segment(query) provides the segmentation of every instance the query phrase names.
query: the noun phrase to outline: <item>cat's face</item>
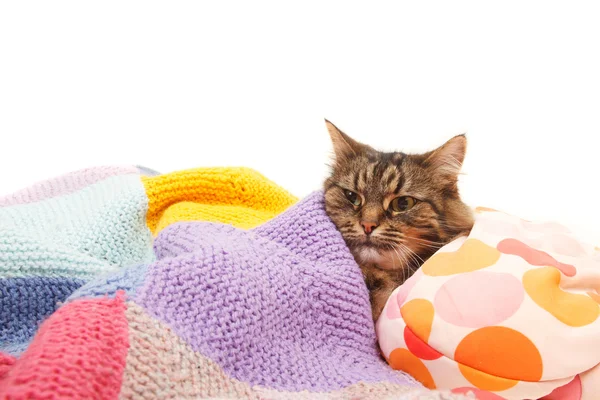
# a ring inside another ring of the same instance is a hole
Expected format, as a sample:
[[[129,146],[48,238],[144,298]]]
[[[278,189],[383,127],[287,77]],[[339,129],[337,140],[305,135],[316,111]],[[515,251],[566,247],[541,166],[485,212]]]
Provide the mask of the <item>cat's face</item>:
[[[456,182],[466,152],[466,139],[463,135],[454,137],[441,147],[425,154],[411,155],[399,152],[387,153],[377,151],[370,147],[356,142],[326,120],[334,147],[335,157],[330,177],[325,181],[325,195],[326,211],[341,233],[357,261],[361,264],[375,264],[381,268],[392,270],[417,267],[443,245],[459,234],[469,230],[473,224],[472,212],[460,199]]]

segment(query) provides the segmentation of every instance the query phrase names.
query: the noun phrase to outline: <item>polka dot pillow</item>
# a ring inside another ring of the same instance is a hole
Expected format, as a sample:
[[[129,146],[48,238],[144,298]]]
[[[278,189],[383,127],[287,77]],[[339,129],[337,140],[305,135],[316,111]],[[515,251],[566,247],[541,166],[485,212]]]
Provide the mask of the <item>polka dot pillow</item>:
[[[430,388],[451,390],[455,393],[473,392],[479,400],[506,399],[600,399],[600,250],[576,240],[565,227],[554,223],[534,223],[490,209],[477,208],[474,228],[468,237],[461,238],[442,248],[390,296],[376,327],[382,353],[393,368],[407,372]]]

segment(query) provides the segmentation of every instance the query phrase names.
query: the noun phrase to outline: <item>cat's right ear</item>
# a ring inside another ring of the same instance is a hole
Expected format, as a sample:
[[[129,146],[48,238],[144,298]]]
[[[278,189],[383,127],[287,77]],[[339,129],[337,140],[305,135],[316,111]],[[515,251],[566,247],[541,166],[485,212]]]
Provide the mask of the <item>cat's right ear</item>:
[[[443,145],[430,153],[425,162],[433,171],[446,177],[454,180],[457,179],[462,167],[466,154],[467,140],[465,135],[461,134],[454,137],[449,140]]]
[[[356,141],[343,132],[332,123],[325,118],[325,124],[326,126],[332,141],[336,162],[344,161],[356,155],[369,149],[369,147]]]

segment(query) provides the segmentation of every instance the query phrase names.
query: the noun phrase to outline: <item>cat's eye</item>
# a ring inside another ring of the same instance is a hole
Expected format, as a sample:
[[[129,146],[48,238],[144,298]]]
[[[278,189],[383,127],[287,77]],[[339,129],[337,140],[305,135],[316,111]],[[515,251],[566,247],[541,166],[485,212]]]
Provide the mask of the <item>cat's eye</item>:
[[[350,203],[357,207],[361,205],[361,200],[360,196],[356,193],[349,190],[344,190],[344,194]]]
[[[414,207],[417,202],[415,198],[408,196],[401,196],[403,197],[398,197],[392,200],[389,207],[393,212],[404,212],[409,210]]]

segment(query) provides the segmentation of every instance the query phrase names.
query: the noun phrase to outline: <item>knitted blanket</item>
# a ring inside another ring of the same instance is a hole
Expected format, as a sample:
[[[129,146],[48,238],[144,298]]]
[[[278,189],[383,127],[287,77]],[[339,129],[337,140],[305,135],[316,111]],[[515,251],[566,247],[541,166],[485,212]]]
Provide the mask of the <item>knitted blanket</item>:
[[[0,200],[0,398],[69,398],[73,399],[162,398],[374,398],[435,399],[463,397],[430,391],[403,373],[392,370],[379,355],[366,290],[359,269],[324,210],[322,193],[316,192],[298,204],[291,194],[249,169],[201,169],[144,178],[135,167],[90,169],[47,181]]]

